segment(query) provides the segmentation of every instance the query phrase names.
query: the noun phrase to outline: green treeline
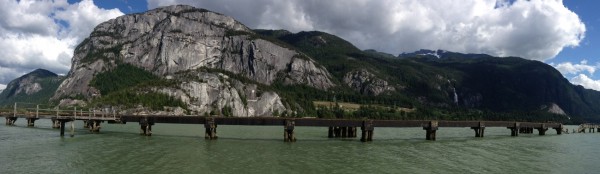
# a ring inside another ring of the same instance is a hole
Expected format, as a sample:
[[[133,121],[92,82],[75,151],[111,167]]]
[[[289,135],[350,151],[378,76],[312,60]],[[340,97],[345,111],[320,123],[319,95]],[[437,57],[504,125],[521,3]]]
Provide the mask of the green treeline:
[[[155,110],[164,110],[164,107],[180,107],[187,110],[187,105],[179,99],[177,99],[166,94],[152,91],[150,88],[160,86],[168,86],[177,82],[162,79],[145,70],[126,63],[120,63],[113,69],[96,75],[89,84],[99,90],[103,97],[92,99],[92,106],[110,105],[113,106],[124,106],[127,108],[133,108],[139,105]]]
[[[141,83],[160,80],[160,78],[145,70],[134,66],[130,64],[119,64],[113,69],[109,71],[97,74],[94,78],[90,83],[90,86],[92,86],[99,90],[102,95],[106,95],[112,92],[116,91],[137,85]]]
[[[134,108],[140,105],[147,107],[153,110],[164,110],[164,107],[180,107],[187,110],[187,105],[180,100],[170,96],[169,95],[156,92],[141,92],[136,90],[128,89],[110,93],[110,94],[94,100],[92,105],[103,105],[120,106],[124,106],[127,108]]]

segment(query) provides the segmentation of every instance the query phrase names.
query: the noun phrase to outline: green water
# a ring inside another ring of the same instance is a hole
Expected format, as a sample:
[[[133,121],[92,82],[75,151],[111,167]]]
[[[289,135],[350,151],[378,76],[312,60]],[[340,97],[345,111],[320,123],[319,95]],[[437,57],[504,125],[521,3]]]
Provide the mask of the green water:
[[[436,141],[424,141],[425,131],[419,128],[375,128],[374,142],[362,143],[357,139],[327,139],[327,128],[311,127],[297,127],[295,131],[298,141],[294,143],[283,143],[283,126],[233,126],[219,125],[218,130],[219,139],[211,141],[203,139],[203,125],[156,124],[153,128],[153,137],[140,136],[137,124],[115,125],[104,124],[100,134],[92,134],[82,128],[82,122],[76,122],[75,136],[60,138],[58,130],[51,128],[50,120],[37,120],[35,128],[26,128],[24,119],[19,119],[16,126],[0,125],[0,173],[504,173],[508,172],[525,173],[596,173],[600,166],[600,133],[573,134],[557,135],[554,130],[549,130],[545,136],[522,134],[518,137],[510,137],[510,131],[505,128],[486,128],[485,138],[475,138],[473,131],[467,128],[439,128]]]

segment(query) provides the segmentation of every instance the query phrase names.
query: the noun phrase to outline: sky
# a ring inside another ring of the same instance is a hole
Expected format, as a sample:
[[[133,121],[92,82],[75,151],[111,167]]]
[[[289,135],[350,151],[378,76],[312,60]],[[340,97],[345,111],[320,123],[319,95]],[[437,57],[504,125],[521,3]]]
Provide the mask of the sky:
[[[420,49],[443,50],[466,53],[482,53],[500,57],[515,56],[544,62],[558,69],[571,83],[600,91],[600,74],[595,74],[600,68],[600,31],[600,13],[595,12],[600,6],[600,1],[594,0],[445,0],[247,0],[19,0],[0,0],[0,89],[4,89],[8,82],[37,68],[44,68],[59,74],[67,74],[71,66],[71,58],[75,47],[90,34],[94,27],[100,23],[125,14],[138,13],[161,6],[179,4],[186,4],[231,16],[251,28],[272,29],[284,29],[294,32],[315,30],[324,31],[341,37],[351,42],[361,49],[372,49],[397,55],[404,52],[412,52]]]

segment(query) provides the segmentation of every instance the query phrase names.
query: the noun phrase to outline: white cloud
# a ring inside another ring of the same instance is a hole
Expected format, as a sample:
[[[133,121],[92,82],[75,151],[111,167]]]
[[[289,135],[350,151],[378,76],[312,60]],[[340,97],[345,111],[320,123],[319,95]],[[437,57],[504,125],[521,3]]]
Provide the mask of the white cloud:
[[[0,92],[6,88],[6,85],[0,84]]]
[[[518,0],[512,3],[505,0],[481,0],[475,1],[453,0],[293,0],[260,0],[248,1],[226,0],[148,0],[149,9],[161,6],[177,4],[186,4],[222,13],[233,17],[252,28],[286,29],[295,32],[303,30],[317,30],[329,32],[347,39],[362,49],[373,48],[392,53],[409,52],[421,49],[442,49],[452,51],[470,53],[483,53],[499,56],[516,56],[538,60],[547,60],[553,58],[565,47],[577,47],[584,37],[586,28],[579,16],[565,7],[561,0]]]
[[[572,84],[580,85],[588,89],[592,89],[598,91],[600,91],[600,80],[594,80],[588,77],[587,75],[583,74],[578,74],[580,75],[576,76],[570,80]]]
[[[91,31],[100,23],[119,16],[123,15],[123,13],[117,9],[107,10],[96,7],[91,0],[86,0],[79,3],[70,5],[64,10],[60,10],[56,12],[55,17],[57,19],[66,21],[69,25],[66,33],[67,37],[77,38],[76,43],[80,43],[84,38],[88,37]]]
[[[74,49],[78,43],[88,36],[95,26],[100,23],[124,14],[117,9],[107,10],[98,8],[91,0],[84,0],[70,5],[66,0],[23,0],[19,1],[9,0],[0,0],[1,5],[0,8],[0,84],[5,84],[19,76],[38,68],[44,68],[59,74],[64,74],[69,70]]]
[[[588,72],[588,74],[593,75],[596,70],[597,70],[598,66],[594,66],[590,65],[587,64],[587,60],[583,60],[578,64],[574,64],[570,62],[566,62],[560,63],[556,65],[552,63],[549,64],[558,70],[564,75],[573,74],[573,75],[578,74],[582,72]]]

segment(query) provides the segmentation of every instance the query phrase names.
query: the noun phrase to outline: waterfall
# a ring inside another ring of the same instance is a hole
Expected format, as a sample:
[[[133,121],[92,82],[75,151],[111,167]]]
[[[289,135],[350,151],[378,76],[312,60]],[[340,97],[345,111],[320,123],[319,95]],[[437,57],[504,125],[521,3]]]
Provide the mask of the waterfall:
[[[454,98],[454,103],[457,104],[458,104],[458,96],[456,92],[456,90],[457,89],[453,88]]]

